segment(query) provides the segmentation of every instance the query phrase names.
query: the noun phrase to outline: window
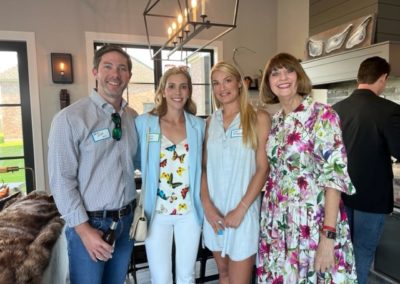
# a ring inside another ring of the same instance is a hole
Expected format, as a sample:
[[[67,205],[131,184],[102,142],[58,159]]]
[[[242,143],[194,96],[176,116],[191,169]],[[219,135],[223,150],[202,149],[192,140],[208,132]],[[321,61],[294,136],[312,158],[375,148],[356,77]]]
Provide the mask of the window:
[[[204,116],[211,114],[212,104],[210,78],[210,70],[214,60],[214,51],[210,49],[206,49],[198,52],[192,56],[186,61],[180,60],[195,50],[186,48],[182,51],[176,51],[168,60],[167,56],[170,50],[164,50],[158,54],[154,60],[151,58],[148,46],[130,45],[123,44],[121,45],[131,57],[133,65],[133,75],[129,83],[124,95],[130,106],[140,114],[148,111],[152,109],[154,105],[154,94],[160,79],[165,70],[172,66],[188,66],[192,78],[193,88],[193,99],[196,103],[197,107],[197,115]],[[150,51],[154,54],[160,47],[157,46],[153,46]],[[102,43],[94,43],[95,50],[101,47]]]
[[[34,170],[34,161],[32,135],[30,104],[28,81],[27,47],[25,42],[0,41],[0,167],[3,172],[6,167],[15,167],[16,171],[0,173],[0,182],[10,185],[10,187],[18,187],[29,192],[33,190],[34,180],[33,172]]]

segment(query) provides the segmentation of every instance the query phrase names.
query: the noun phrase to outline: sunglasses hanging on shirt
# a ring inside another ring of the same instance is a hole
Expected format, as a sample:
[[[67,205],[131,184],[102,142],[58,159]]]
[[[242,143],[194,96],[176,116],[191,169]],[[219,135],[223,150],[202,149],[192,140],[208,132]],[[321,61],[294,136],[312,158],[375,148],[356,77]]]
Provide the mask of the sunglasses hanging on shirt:
[[[118,141],[121,139],[122,135],[121,122],[121,118],[119,114],[120,113],[112,113],[111,118],[112,116],[112,121],[114,122],[115,126],[112,132],[112,136],[114,140]]]

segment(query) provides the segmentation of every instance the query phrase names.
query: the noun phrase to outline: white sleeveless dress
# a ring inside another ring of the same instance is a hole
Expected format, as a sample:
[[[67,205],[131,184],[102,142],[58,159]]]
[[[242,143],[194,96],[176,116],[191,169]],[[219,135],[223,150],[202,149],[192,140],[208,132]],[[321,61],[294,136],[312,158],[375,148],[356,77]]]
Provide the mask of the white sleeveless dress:
[[[211,200],[223,215],[234,209],[239,204],[247,189],[248,185],[256,170],[256,158],[255,151],[249,147],[243,144],[242,133],[240,126],[240,117],[239,113],[225,132],[223,127],[222,110],[218,109],[212,116],[208,130],[207,151],[207,172],[208,188]],[[203,230],[203,236],[205,245],[212,251],[221,251],[222,256],[228,255],[232,260],[237,261],[243,260],[257,253],[258,247],[260,210],[260,196],[251,205],[246,214],[241,224],[238,228],[226,228],[222,235],[215,234],[209,223],[205,220]]]

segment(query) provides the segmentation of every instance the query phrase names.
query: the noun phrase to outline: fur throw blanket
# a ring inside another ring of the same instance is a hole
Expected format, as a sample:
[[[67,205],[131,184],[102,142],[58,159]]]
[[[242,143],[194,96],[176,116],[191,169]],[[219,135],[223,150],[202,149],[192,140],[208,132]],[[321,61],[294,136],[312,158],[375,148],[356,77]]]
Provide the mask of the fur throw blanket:
[[[52,198],[43,192],[38,192],[34,191],[26,196],[10,200],[5,207],[0,213],[0,283],[5,284],[18,284],[27,283],[32,284],[41,283],[43,273],[49,262],[52,248],[61,233],[64,223],[59,214]]]

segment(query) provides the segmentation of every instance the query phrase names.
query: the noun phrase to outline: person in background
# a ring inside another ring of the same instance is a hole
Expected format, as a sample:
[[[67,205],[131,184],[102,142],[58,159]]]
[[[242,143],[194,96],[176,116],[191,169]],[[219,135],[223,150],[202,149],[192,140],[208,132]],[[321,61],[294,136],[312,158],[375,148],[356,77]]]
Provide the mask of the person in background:
[[[192,98],[192,80],[185,67],[172,67],[163,74],[155,96],[155,107],[151,112],[139,116],[135,121],[138,133],[141,152],[141,161],[142,177],[145,181],[144,209],[150,223],[149,228],[149,233],[145,242],[146,250],[151,276],[151,280],[153,284],[173,283],[172,274],[172,262],[171,258],[173,242],[175,243],[176,278],[175,282],[179,284],[190,283],[195,283],[195,265],[199,244],[203,219],[203,210],[200,199],[201,163],[202,146],[204,137],[205,123],[203,119],[195,116],[196,106]]]
[[[206,217],[203,228],[204,243],[213,253],[218,269],[220,283],[249,283],[253,269],[257,247],[259,228],[260,196],[261,190],[265,183],[268,167],[265,151],[265,146],[270,126],[269,115],[263,111],[255,111],[250,104],[246,88],[239,72],[233,65],[225,62],[220,62],[211,69],[211,76],[214,99],[218,108],[207,121],[206,139],[203,160],[202,186],[201,195]]]
[[[372,57],[363,61],[359,68],[357,77],[358,87],[349,97],[339,102],[333,106],[341,120],[344,144],[348,153],[349,165],[348,170],[352,181],[357,190],[355,195],[342,197],[348,214],[354,247],[358,279],[360,284],[367,283],[368,275],[383,229],[385,216],[392,212],[394,204],[393,195],[393,174],[391,156],[400,159],[400,105],[380,97],[385,88],[390,71],[390,66],[385,59],[378,57]]]
[[[65,108],[54,117],[51,126],[48,143],[49,148],[48,159],[50,189],[54,197],[56,204],[66,223],[66,235],[68,250],[70,278],[71,283],[124,283],[129,265],[134,242],[129,239],[129,230],[133,217],[136,193],[134,179],[134,162],[138,143],[134,122],[136,113],[121,96],[131,77],[132,63],[128,54],[119,47],[112,45],[106,45],[95,52],[92,72],[97,82],[97,87],[90,95]],[[113,219],[118,219],[115,247],[102,240],[102,235],[109,227]]]
[[[247,89],[250,89],[248,88],[252,87],[253,81],[251,77],[249,76],[245,76],[244,78],[244,82]]]
[[[347,159],[337,115],[330,106],[314,102],[309,94],[312,88],[310,80],[296,58],[286,53],[279,53],[270,59],[264,70],[261,94],[261,98],[265,104],[277,97],[283,109],[274,115],[266,149],[270,168],[261,210],[260,236],[257,274],[259,283],[357,283],[353,251],[348,222],[341,199],[341,193],[354,194],[355,190],[347,173]]]

